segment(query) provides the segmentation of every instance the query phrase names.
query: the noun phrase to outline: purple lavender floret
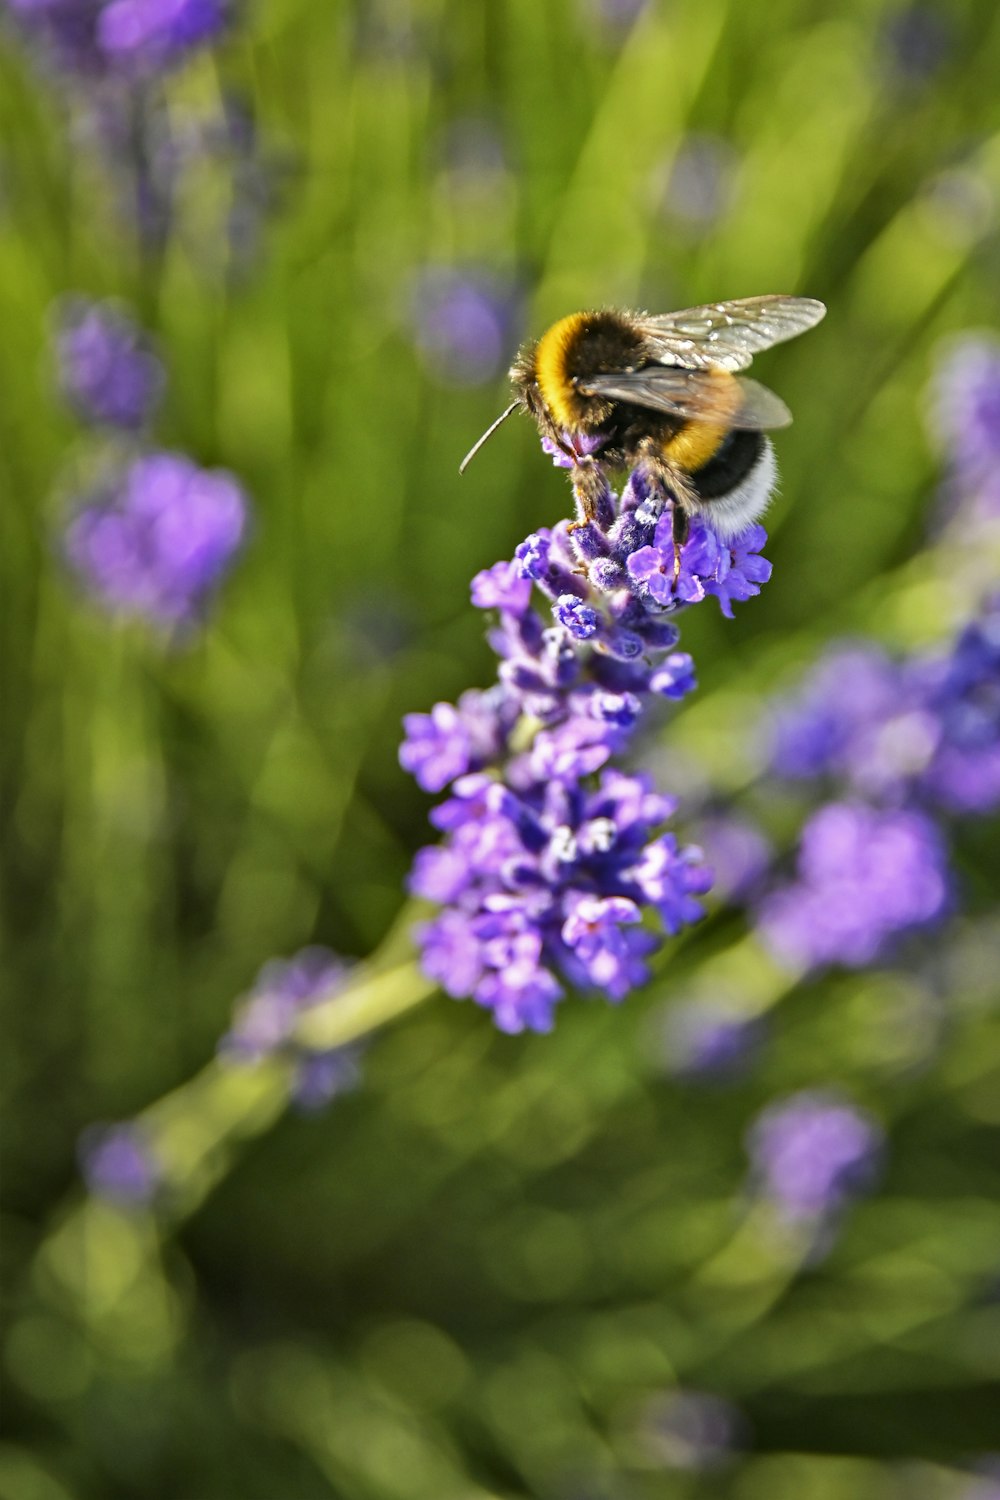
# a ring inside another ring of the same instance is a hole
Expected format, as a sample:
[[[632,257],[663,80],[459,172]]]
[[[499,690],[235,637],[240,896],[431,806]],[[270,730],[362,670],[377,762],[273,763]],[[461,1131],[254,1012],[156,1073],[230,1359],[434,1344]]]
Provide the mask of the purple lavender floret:
[[[78,1155],[83,1176],[91,1193],[123,1207],[143,1207],[152,1202],[162,1182],[163,1169],[142,1127],[130,1121],[107,1125],[92,1125],[83,1132],[79,1140]]]
[[[747,1149],[758,1186],[788,1221],[818,1223],[837,1215],[853,1199],[872,1188],[878,1179],[883,1153],[883,1132],[872,1118],[836,1093],[806,1090],[767,1107],[758,1117],[747,1135]]]
[[[903,934],[935,924],[948,910],[951,893],[947,847],[936,822],[917,810],[878,810],[860,803],[827,803],[805,825],[800,841],[797,882],[770,893],[759,908],[758,925],[765,942],[778,959],[796,971],[834,963],[859,968],[883,956]]]
[[[631,553],[626,564],[629,575],[638,588],[640,598],[668,608],[675,608],[680,603],[697,603],[708,594],[718,598],[723,615],[733,618],[732,604],[759,594],[761,585],[771,577],[771,564],[759,554],[766,541],[766,533],[760,525],[752,525],[736,538],[724,542],[700,516],[690,522],[688,539],[681,551],[681,565],[678,579],[674,582],[674,552],[670,514],[666,512],[658,518],[651,543]]]
[[[247,526],[247,501],[234,476],[222,470],[203,470],[182,454],[154,451],[135,460],[121,473],[108,491],[84,503],[69,522],[64,539],[65,556],[80,580],[107,608],[171,627],[196,621],[231,565],[243,541]]]
[[[253,1064],[275,1055],[289,1059],[294,1067],[293,1097],[300,1108],[308,1111],[320,1108],[336,1096],[355,1088],[360,1080],[360,1053],[352,1045],[319,1051],[308,1050],[295,1041],[295,1027],[304,1012],[335,995],[348,978],[352,967],[320,945],[305,948],[289,960],[274,960],[265,965],[248,995],[237,1003],[232,1026],[219,1042],[220,1056],[238,1063]]]
[[[73,298],[60,309],[55,335],[55,347],[61,391],[85,422],[133,431],[142,428],[160,401],[166,381],[163,366],[134,322],[113,303]]]

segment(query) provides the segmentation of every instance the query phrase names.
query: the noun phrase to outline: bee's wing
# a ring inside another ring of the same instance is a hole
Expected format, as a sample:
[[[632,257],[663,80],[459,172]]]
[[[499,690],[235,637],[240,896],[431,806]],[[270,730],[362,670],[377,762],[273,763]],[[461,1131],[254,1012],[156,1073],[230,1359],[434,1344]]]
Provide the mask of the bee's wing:
[[[815,299],[775,294],[699,306],[664,315],[639,317],[640,328],[655,357],[668,364],[694,369],[715,368],[737,371],[747,368],[756,353],[801,334],[817,324],[826,314],[826,305]]]
[[[784,402],[768,388],[746,377],[721,377],[705,372],[661,365],[652,365],[636,371],[609,372],[580,379],[577,387],[582,395],[595,395],[662,412],[677,418],[714,423],[730,428],[750,430],[768,430],[787,426],[793,419]]]

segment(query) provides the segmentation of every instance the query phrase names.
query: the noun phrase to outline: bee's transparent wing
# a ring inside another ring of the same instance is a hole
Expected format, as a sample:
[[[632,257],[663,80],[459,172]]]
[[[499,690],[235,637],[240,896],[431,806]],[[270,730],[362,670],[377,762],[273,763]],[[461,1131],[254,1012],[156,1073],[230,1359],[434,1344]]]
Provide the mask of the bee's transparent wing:
[[[641,330],[656,358],[667,364],[693,369],[717,368],[738,372],[748,367],[756,353],[797,336],[816,325],[826,314],[825,304],[815,299],[775,294],[705,305],[657,316],[640,316]]]
[[[637,371],[610,372],[580,379],[577,387],[582,395],[595,395],[661,412],[679,419],[713,423],[730,428],[750,430],[769,430],[787,426],[793,419],[784,401],[766,387],[746,377],[723,378],[712,373],[654,364]]]

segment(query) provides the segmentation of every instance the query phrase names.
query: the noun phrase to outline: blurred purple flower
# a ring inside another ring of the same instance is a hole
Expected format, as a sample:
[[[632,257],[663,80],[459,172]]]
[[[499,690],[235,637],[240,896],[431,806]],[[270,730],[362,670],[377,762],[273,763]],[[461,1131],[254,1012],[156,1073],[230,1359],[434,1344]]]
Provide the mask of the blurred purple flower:
[[[639,1436],[650,1457],[667,1468],[696,1472],[717,1471],[733,1461],[746,1444],[748,1429],[745,1417],[732,1403],[714,1394],[691,1390],[680,1390],[656,1395],[644,1404],[638,1422]]]
[[[739,1012],[727,1003],[696,999],[670,1005],[665,1012],[663,1020],[664,1061],[668,1071],[679,1076],[706,1081],[725,1081],[740,1075],[750,1064],[765,1034],[766,1026],[761,1017]]]
[[[947,18],[941,9],[922,3],[911,3],[901,7],[887,17],[882,27],[882,46],[890,72],[901,83],[919,84],[930,78],[948,61],[951,50],[952,32]]]
[[[106,0],[97,25],[99,45],[111,65],[141,73],[165,71],[202,46],[218,38],[227,21],[227,6],[220,0]]]
[[[484,270],[430,266],[417,275],[410,295],[409,320],[416,346],[428,370],[445,385],[478,386],[492,380],[504,365],[508,351],[516,339],[519,300],[512,284]]]
[[[871,1117],[834,1092],[804,1091],[768,1106],[756,1119],[747,1135],[747,1148],[757,1186],[788,1220],[817,1222],[831,1219],[854,1198],[874,1187],[880,1172],[884,1141],[883,1132]]]
[[[142,1127],[134,1122],[122,1122],[118,1124],[89,1126],[81,1135],[78,1146],[78,1155],[83,1176],[91,1193],[121,1206],[138,1207],[148,1205],[154,1198],[162,1182],[163,1170]]]
[[[836,644],[812,670],[796,695],[779,700],[772,708],[773,729],[772,769],[780,776],[803,778],[846,772],[845,756],[849,748],[871,723],[880,721],[899,707],[899,678],[895,665],[881,649],[864,642]]]
[[[41,49],[45,62],[60,71],[94,77],[120,75],[129,78],[163,72],[183,61],[193,51],[218,37],[226,22],[226,7],[218,0],[5,0],[8,8],[19,22],[24,35]]]
[[[932,654],[894,660],[872,646],[836,647],[813,671],[796,697],[780,700],[774,709],[772,767],[778,774],[804,780],[821,776],[836,779],[852,792],[889,805],[911,802],[952,813],[990,812],[1000,805],[1000,594],[986,600],[979,613],[951,645]]]
[[[966,482],[972,484],[987,478],[1000,462],[1000,340],[993,335],[966,335],[953,345],[940,364],[934,384],[934,406],[936,410],[936,427],[942,431],[955,464]]]
[[[1000,1500],[1000,1454],[990,1454],[980,1458],[973,1466],[974,1474],[964,1486],[956,1493],[955,1500]]]
[[[951,470],[951,504],[985,517],[1000,515],[1000,341],[994,334],[969,334],[952,343],[940,362],[932,390],[933,435],[944,434]]]
[[[733,199],[738,160],[734,147],[722,137],[709,134],[694,133],[682,140],[671,162],[657,173],[659,181],[655,188],[660,210],[675,226],[685,229],[692,235],[704,234],[727,214]]]
[[[165,383],[165,370],[142,333],[129,317],[113,303],[74,297],[62,305],[58,312],[54,338],[61,392],[85,421],[132,431],[143,426],[161,399]]]
[[[880,811],[859,803],[829,803],[818,810],[805,825],[800,840],[797,882],[772,892],[760,905],[758,923],[762,936],[777,959],[793,969],[807,969],[828,964],[862,967],[882,957],[902,934],[932,925],[946,912],[951,897],[947,848],[935,822],[918,811]]]
[[[322,946],[306,947],[289,960],[273,960],[264,966],[249,994],[236,1003],[232,1027],[219,1041],[220,1056],[238,1063],[254,1064],[274,1055],[288,1058],[294,1066],[293,1097],[301,1109],[309,1111],[324,1107],[333,1097],[357,1087],[361,1077],[359,1048],[348,1046],[313,1052],[295,1041],[295,1027],[304,1012],[336,995],[349,976],[352,967]]]
[[[628,30],[636,21],[649,4],[649,0],[584,0],[585,15],[591,23],[603,28],[612,34]]]
[[[717,813],[706,818],[698,825],[697,838],[714,873],[713,892],[716,897],[730,904],[743,903],[757,890],[774,857],[774,847],[756,823],[734,815]]]
[[[85,502],[71,519],[64,537],[65,555],[76,575],[106,608],[166,625],[186,625],[198,620],[240,548],[247,526],[247,501],[234,476],[222,470],[202,470],[184,455],[155,451],[132,461],[107,492]]]
[[[965,627],[950,653],[931,662],[923,673],[927,703],[936,728],[934,749],[918,782],[919,793],[949,811],[957,813],[988,813],[1000,806],[1000,594],[991,597],[977,619]]]

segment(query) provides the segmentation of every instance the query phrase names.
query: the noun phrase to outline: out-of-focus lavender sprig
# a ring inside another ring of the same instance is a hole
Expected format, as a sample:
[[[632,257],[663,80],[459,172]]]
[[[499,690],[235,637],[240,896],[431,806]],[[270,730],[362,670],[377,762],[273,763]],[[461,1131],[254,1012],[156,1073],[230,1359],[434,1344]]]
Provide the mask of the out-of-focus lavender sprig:
[[[706,995],[670,1003],[662,1014],[660,1046],[664,1069],[668,1074],[693,1082],[706,1084],[731,1082],[743,1076],[757,1057],[767,1032],[766,1019],[738,1009],[724,998],[716,999]]]
[[[274,960],[265,965],[250,992],[237,1003],[232,1026],[219,1043],[220,1056],[235,1063],[252,1064],[274,1056],[286,1057],[293,1065],[292,1098],[303,1111],[320,1109],[336,1096],[354,1089],[360,1081],[360,1050],[352,1045],[321,1051],[308,1050],[295,1039],[296,1026],[303,1013],[328,1000],[343,986],[351,973],[351,966],[324,947],[310,946],[288,960]]]
[[[644,1402],[637,1424],[637,1435],[649,1459],[665,1468],[700,1473],[716,1473],[738,1459],[747,1442],[750,1427],[743,1413],[729,1401],[713,1393],[687,1389],[655,1394]]]
[[[220,0],[5,0],[6,7],[28,40],[38,48],[44,62],[59,73],[75,75],[90,81],[103,78],[138,79],[166,72],[182,63],[195,51],[217,39],[227,23],[229,7]]]
[[[64,397],[86,423],[134,432],[145,425],[159,403],[165,384],[165,370],[147,339],[124,310],[109,302],[99,302],[83,297],[73,297],[57,308],[54,342],[60,388]]]
[[[875,1187],[884,1157],[884,1135],[876,1120],[834,1091],[806,1090],[768,1105],[752,1124],[746,1142],[751,1165],[753,1187],[773,1204],[788,1223],[804,1225],[815,1231],[829,1228],[852,1200]]]
[[[181,453],[149,452],[132,461],[100,490],[78,506],[65,531],[63,552],[73,572],[92,596],[108,610],[173,628],[197,624],[245,540],[248,521],[247,498],[235,477],[224,470],[203,470]]]
[[[967,334],[950,344],[942,358],[932,386],[932,436],[943,435],[948,465],[945,489],[947,514],[958,514],[965,523],[995,520],[1000,514],[1000,340],[994,334]]]
[[[862,967],[887,954],[904,934],[933,925],[945,915],[951,904],[952,886],[947,845],[935,821],[915,809],[878,810],[862,803],[827,803],[807,821],[800,839],[796,881],[770,893],[761,903],[757,918],[762,937],[775,956],[793,969],[810,969],[830,964]]]
[[[818,664],[799,692],[776,706],[772,763],[777,774],[803,780],[822,778],[876,802],[890,806],[913,802],[942,813],[990,813],[1000,805],[1000,594],[994,594],[949,646],[934,652],[896,659],[871,645],[838,646]]]
[[[446,908],[419,931],[425,970],[455,997],[473,996],[506,1031],[548,1030],[565,983],[618,1001],[649,975],[648,959],[664,940],[698,917],[711,878],[696,848],[684,848],[662,827],[675,810],[674,800],[655,792],[650,778],[612,770],[608,763],[625,749],[652,699],[679,700],[695,687],[692,658],[676,649],[678,633],[672,614],[713,594],[727,614],[733,601],[754,595],[771,570],[759,553],[765,534],[756,526],[735,542],[725,544],[696,519],[675,569],[670,503],[637,468],[618,497],[605,485],[590,522],[535,533],[516,549],[514,561],[496,564],[473,579],[472,602],[497,614],[489,640],[500,661],[496,686],[406,718],[400,760],[426,791],[452,790],[430,819],[446,835],[443,844],[420,851],[410,880],[413,892]],[[533,606],[533,585],[548,606],[547,618]]]
[[[144,252],[160,250],[183,215],[186,186],[211,174],[214,192],[198,194],[198,214],[203,215],[206,200],[227,205],[228,222],[202,231],[200,244],[196,225],[194,252],[217,265],[219,244],[226,244],[232,266],[243,265],[257,241],[261,219],[275,198],[279,162],[260,142],[249,107],[223,92],[209,112],[196,114],[170,99],[170,78],[199,53],[222,42],[240,9],[228,0],[0,0],[0,16],[5,11],[44,75],[51,80],[68,120],[70,138],[77,155],[93,157],[103,165],[112,193]]]
[[[430,375],[444,384],[454,386],[476,386],[494,379],[504,364],[505,352],[518,338],[520,319],[520,298],[513,282],[481,267],[462,268],[434,265],[423,268],[412,281],[406,315],[416,347]]]
[[[78,1158],[84,1179],[91,1193],[120,1207],[135,1209],[147,1207],[155,1198],[163,1182],[163,1168],[143,1128],[135,1122],[125,1121],[113,1124],[94,1124],[83,1131],[78,1142]]]
[[[1000,809],[1000,593],[992,593],[950,642],[932,651],[895,655],[867,640],[839,642],[825,654],[797,691],[770,705],[771,775],[811,788],[829,800],[807,820],[800,841],[797,878],[771,891],[758,905],[759,930],[773,954],[796,970],[836,963],[859,967],[886,957],[905,935],[938,923],[957,904],[957,882],[950,867],[955,820],[993,815]],[[951,345],[933,383],[934,430],[944,434],[947,463],[945,486],[949,513],[966,536],[976,537],[1000,515],[1000,341],[976,334]]]
[[[163,393],[165,372],[149,341],[118,304],[76,297],[57,311],[54,339],[61,391],[87,423],[115,435],[102,459],[103,479],[76,502],[60,543],[63,557],[85,590],[107,610],[182,632],[199,622],[245,541],[249,519],[248,501],[236,477],[223,470],[204,470],[183,454],[149,448],[143,429]]]

